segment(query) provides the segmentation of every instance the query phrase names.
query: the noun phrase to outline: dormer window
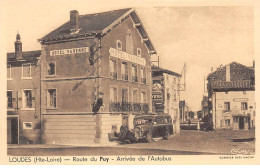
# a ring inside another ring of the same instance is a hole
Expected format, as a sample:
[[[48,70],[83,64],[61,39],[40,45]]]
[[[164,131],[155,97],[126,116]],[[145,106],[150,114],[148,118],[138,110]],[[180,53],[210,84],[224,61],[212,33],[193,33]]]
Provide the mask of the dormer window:
[[[116,47],[118,50],[122,50],[122,42],[119,40],[118,39],[116,43]]]
[[[137,56],[141,57],[141,49],[139,48],[137,48]]]

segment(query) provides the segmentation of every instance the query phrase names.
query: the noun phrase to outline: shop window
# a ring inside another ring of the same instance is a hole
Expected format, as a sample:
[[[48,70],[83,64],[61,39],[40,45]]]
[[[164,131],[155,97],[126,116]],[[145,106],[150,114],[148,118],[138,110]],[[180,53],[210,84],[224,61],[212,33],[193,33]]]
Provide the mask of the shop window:
[[[7,65],[7,79],[11,79],[11,65]]]
[[[7,91],[7,108],[13,108],[13,100],[12,97],[13,99],[12,91]]]
[[[56,67],[55,62],[52,62],[48,64],[48,75],[56,75]]]
[[[109,62],[110,70],[110,78],[112,79],[116,79],[117,78],[116,65],[116,60],[114,59],[110,59],[110,64]]]
[[[133,40],[132,33],[129,29],[126,36],[126,52],[131,53],[129,54],[133,54],[134,45],[133,44]]]
[[[141,49],[139,48],[137,48],[137,56],[141,57]]]
[[[32,122],[23,122],[23,129],[32,129],[33,125]]]
[[[30,63],[28,64],[23,64],[22,67],[22,78],[26,79],[27,78],[31,78],[31,64]]]
[[[23,108],[33,108],[32,99],[33,98],[32,95],[32,90],[23,90]]]
[[[241,110],[247,110],[248,109],[248,105],[247,102],[241,102]]]
[[[122,50],[122,42],[119,40],[117,40],[116,43],[116,47],[118,50]]]
[[[48,90],[47,91],[47,108],[56,108],[57,107],[56,94],[56,89],[50,89]]]
[[[230,111],[230,102],[224,102],[224,111]]]

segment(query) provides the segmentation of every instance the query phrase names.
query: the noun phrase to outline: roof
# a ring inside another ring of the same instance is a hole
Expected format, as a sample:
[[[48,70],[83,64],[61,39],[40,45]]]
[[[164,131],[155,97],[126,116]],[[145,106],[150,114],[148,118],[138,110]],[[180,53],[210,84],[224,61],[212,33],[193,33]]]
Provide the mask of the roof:
[[[181,75],[180,74],[166,69],[155,66],[150,67],[152,68],[152,72],[160,72],[165,73],[176,76],[180,77]]]
[[[253,68],[249,67],[246,66],[236,62],[233,62],[229,64],[216,70],[209,74],[207,78],[208,82],[208,89],[219,90],[240,90],[249,89],[254,90],[255,84],[255,71]],[[226,81],[226,71],[228,65],[230,68],[230,81]]]
[[[56,41],[76,38],[80,37],[91,36],[95,36],[99,35],[103,36],[115,27],[120,23],[126,18],[130,16],[135,24],[137,29],[141,35],[143,39],[145,39],[144,43],[145,43],[150,52],[156,53],[155,49],[145,29],[142,24],[140,19],[135,10],[136,9],[130,8],[127,8],[123,9],[115,10],[99,13],[83,15],[79,15],[79,29],[77,33],[71,33],[70,30],[70,21],[67,22],[51,32],[39,40],[41,43],[52,42]]]
[[[41,52],[41,50],[37,50],[33,51],[28,51],[22,52],[22,58],[25,60],[36,60],[39,56],[40,58]],[[13,52],[11,53],[7,53],[7,60],[10,61],[16,60],[15,57],[15,53]]]

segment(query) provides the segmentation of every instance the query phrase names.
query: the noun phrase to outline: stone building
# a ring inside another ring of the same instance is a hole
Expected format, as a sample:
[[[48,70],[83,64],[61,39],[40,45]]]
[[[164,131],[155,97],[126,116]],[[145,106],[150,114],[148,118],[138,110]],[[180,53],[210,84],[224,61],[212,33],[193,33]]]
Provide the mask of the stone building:
[[[232,129],[236,130],[241,129],[249,129],[254,128],[255,124],[255,72],[254,67],[248,67],[238,63],[233,62],[225,66],[217,69],[217,70],[209,74],[207,78],[208,82],[208,91],[210,103],[210,110],[212,114],[213,126],[214,129]]]
[[[130,130],[133,128],[133,117],[137,114],[146,113],[150,112],[152,107],[151,96],[151,75],[150,56],[157,53],[136,11],[130,8],[99,13],[83,15],[81,15],[75,10],[70,12],[70,20],[48,34],[39,40],[42,46],[41,59],[41,84],[42,88],[41,99],[41,103],[43,143],[52,144],[79,144],[102,143],[108,142],[108,134],[114,131],[118,132],[123,122],[127,124]]]
[[[160,113],[166,113],[171,115],[173,122],[174,128],[174,132],[175,134],[180,132],[180,114],[179,110],[180,92],[179,85],[180,87],[180,81],[181,75],[172,71],[166,69],[160,68],[156,66],[152,66],[152,80],[153,84],[152,89],[152,98],[153,112]]]
[[[22,51],[22,45],[21,38],[19,34],[17,34],[15,44],[15,52],[11,53],[7,53],[7,144],[18,144],[37,143],[41,142],[40,134],[41,130],[40,119],[41,118],[40,111],[40,72],[39,59],[41,54],[41,50],[33,51]]]

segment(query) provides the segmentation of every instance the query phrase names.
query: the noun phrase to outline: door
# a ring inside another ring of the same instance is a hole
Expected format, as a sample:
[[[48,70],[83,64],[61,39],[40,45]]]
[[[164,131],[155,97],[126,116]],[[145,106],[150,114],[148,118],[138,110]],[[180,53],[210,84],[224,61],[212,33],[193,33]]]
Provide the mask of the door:
[[[10,144],[18,144],[18,137],[19,139],[18,131],[18,127],[19,129],[18,124],[19,124],[18,121],[18,117],[8,117],[7,120],[7,143]]]
[[[244,117],[239,117],[239,129],[244,129]]]

